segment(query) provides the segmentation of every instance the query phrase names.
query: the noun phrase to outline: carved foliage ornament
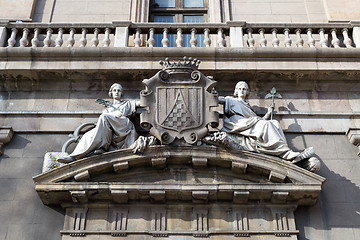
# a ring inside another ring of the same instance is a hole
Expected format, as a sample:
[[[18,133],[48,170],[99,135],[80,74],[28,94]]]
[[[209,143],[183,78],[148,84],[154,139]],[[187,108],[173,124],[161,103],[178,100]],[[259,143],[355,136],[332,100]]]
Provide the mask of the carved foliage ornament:
[[[140,115],[141,126],[150,130],[151,134],[161,141],[162,144],[169,144],[175,141],[175,139],[184,139],[186,143],[194,144],[208,133],[207,125],[218,126],[218,113],[211,108],[218,106],[218,95],[214,89],[217,83],[211,77],[207,77],[198,71],[200,60],[184,57],[183,61],[171,62],[167,59],[159,62],[164,68],[151,78],[143,80],[145,88],[140,95],[140,104],[148,110]]]

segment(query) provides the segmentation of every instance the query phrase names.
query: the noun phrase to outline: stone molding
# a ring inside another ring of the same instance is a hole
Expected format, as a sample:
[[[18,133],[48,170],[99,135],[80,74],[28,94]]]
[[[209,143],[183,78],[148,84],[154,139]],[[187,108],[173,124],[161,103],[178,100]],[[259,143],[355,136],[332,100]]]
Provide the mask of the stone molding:
[[[359,148],[358,156],[360,157],[360,128],[349,128],[347,132],[346,131],[346,136],[347,136],[350,142],[351,143],[357,147]]]
[[[24,71],[43,70],[45,69],[54,71],[67,69],[76,70],[87,70],[91,69],[102,70],[147,70],[159,70],[157,62],[167,56],[177,57],[181,58],[185,55],[192,56],[202,60],[201,71],[208,70],[216,70],[231,71],[229,70],[264,71],[279,70],[287,72],[302,70],[303,71],[329,71],[330,68],[332,72],[341,71],[359,71],[358,64],[360,57],[360,49],[342,49],[288,48],[263,48],[255,49],[238,47],[240,48],[197,48],[196,50],[189,48],[75,48],[71,49],[67,48],[0,48],[0,61],[6,62],[4,70],[11,71],[17,71],[20,69]],[[18,60],[28,62],[28,64],[18,64]],[[333,64],[338,62],[347,64]],[[102,62],[101,66],[97,62]]]
[[[296,230],[294,215],[295,205],[257,204],[252,205],[230,204],[205,204],[199,205],[183,204],[180,206],[176,204],[169,204],[161,205],[157,204],[123,205],[97,206],[89,205],[85,206],[67,206],[64,227],[61,233],[64,240],[68,236],[72,237],[79,236],[86,238],[85,239],[101,235],[101,239],[112,239],[112,237],[122,237],[122,239],[132,239],[136,236],[169,237],[181,236],[181,239],[205,238],[232,237],[245,237],[250,240],[258,239],[260,234],[262,239],[269,240],[275,237],[287,237],[284,239],[297,239],[298,230]],[[103,218],[102,222],[95,218]]]
[[[72,132],[76,127],[84,122],[94,122],[101,113],[101,111],[75,111],[71,110],[67,111],[36,111],[26,110],[18,111],[6,110],[4,111],[0,111],[5,120],[4,124],[11,124],[14,131],[17,132],[35,132],[57,133]],[[275,111],[275,118],[281,122],[284,132],[289,133],[326,133],[330,132],[343,134],[347,131],[349,126],[356,126],[356,122],[352,120],[360,118],[360,112],[329,112],[315,111],[311,112],[291,111]],[[302,128],[299,129],[288,127],[293,123],[294,119],[302,119],[303,123]],[[68,118],[68,124],[64,125],[57,125],[53,123],[60,118]],[[25,125],[22,123],[29,120],[29,118],[36,118],[35,124]],[[259,110],[258,114],[262,116],[266,112],[260,112]]]
[[[2,148],[6,143],[10,142],[12,138],[14,133],[12,127],[8,126],[1,126],[0,129],[0,157],[2,154]]]

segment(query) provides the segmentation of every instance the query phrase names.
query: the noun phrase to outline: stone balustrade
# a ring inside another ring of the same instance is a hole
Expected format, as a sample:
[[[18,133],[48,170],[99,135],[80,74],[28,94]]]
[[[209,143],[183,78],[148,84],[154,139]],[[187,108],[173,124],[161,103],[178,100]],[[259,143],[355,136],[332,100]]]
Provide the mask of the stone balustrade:
[[[114,45],[110,43],[114,38],[114,26],[111,24],[69,24],[67,23],[63,24],[25,23],[9,23],[4,27],[0,27],[0,47],[6,47],[10,48],[15,47],[31,47],[35,48],[40,47],[97,47],[109,47]]]
[[[230,47],[229,38],[229,33],[230,27],[226,24],[193,23],[180,24],[172,23],[138,23],[136,24],[131,24],[129,31],[134,37],[132,42],[129,42],[129,46],[140,47],[212,47]],[[159,35],[156,42],[155,35]],[[171,42],[171,36],[173,39]]]
[[[291,48],[289,47],[306,48],[347,48],[360,47],[359,31],[359,27],[355,24],[351,22],[346,23],[303,23],[299,24],[295,23],[288,24],[266,23],[267,24],[259,23],[253,24],[251,23],[243,25],[242,30],[244,31],[243,36],[244,47],[273,47],[275,48],[280,47]]]
[[[53,23],[49,24],[39,23],[16,23],[10,22],[0,23],[0,47],[117,47],[218,47],[279,48],[355,48],[360,48],[360,22],[351,21],[346,23],[248,23],[244,22],[210,23],[135,23],[122,21],[105,24],[83,24]]]

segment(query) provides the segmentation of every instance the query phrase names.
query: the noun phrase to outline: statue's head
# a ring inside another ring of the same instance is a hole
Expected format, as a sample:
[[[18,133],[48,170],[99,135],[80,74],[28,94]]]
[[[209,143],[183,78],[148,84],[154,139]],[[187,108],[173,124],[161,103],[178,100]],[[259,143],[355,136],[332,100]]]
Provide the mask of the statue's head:
[[[124,95],[124,91],[122,86],[120,85],[122,84],[116,83],[115,83],[110,87],[109,92],[109,97],[114,98],[114,97],[113,93],[114,89],[118,89],[119,90],[121,94],[119,98],[120,98]]]
[[[241,92],[240,94],[241,89],[245,89],[245,96],[243,97],[247,97],[248,96],[250,91],[249,92],[249,87],[247,83],[243,81],[240,81],[236,84],[234,92],[234,96],[237,97],[241,96]]]

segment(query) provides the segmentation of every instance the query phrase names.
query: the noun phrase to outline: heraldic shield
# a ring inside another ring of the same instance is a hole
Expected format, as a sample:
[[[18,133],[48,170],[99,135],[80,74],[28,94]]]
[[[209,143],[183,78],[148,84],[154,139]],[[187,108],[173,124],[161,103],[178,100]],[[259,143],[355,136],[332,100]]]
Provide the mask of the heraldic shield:
[[[168,144],[173,143],[176,139],[183,140],[187,143],[194,144],[208,134],[208,126],[217,127],[219,120],[219,114],[215,109],[218,105],[218,95],[215,90],[216,83],[211,77],[207,77],[197,70],[200,63],[199,60],[184,57],[184,61],[171,62],[167,59],[159,62],[164,68],[151,78],[143,80],[145,88],[140,95],[140,105],[148,111],[140,114],[140,122],[142,127],[149,129],[151,134],[161,141],[162,144]]]

